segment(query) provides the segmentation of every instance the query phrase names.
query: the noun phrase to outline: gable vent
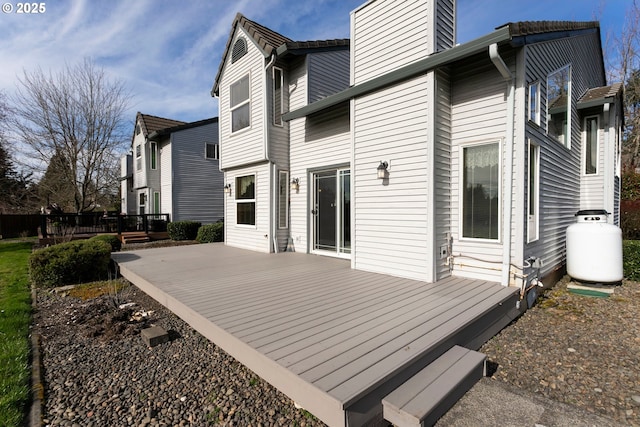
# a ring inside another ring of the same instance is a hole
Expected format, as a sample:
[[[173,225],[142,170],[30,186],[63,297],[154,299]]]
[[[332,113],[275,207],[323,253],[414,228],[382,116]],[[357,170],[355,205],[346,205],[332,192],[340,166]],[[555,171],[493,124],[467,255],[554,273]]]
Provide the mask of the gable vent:
[[[236,41],[233,47],[232,52],[232,59],[231,63],[233,64],[247,53],[247,44],[245,39],[241,37],[236,40]]]

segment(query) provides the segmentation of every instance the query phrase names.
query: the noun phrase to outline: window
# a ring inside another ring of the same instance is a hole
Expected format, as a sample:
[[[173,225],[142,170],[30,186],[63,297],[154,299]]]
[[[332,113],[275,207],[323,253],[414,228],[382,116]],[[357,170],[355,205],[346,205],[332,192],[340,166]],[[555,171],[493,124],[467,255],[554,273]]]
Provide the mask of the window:
[[[230,88],[230,99],[231,121],[231,129],[232,133],[246,128],[250,126],[251,122],[250,113],[250,85],[249,74],[231,85]]]
[[[218,144],[210,143],[205,143],[205,158],[208,159],[215,160],[219,160],[219,146]]]
[[[539,93],[540,87],[539,82],[535,81],[529,85],[529,120],[539,125],[540,121]]]
[[[235,197],[236,201],[237,220],[237,224],[242,225],[255,225],[255,175],[248,175],[246,176],[236,177],[235,183],[236,187]]]
[[[538,239],[539,198],[540,154],[540,147],[534,144],[529,141],[528,156],[528,232],[528,243]]]
[[[587,175],[593,175],[598,173],[597,169],[598,159],[598,131],[599,127],[598,122],[598,117],[587,117],[585,120],[585,136],[584,173]]]
[[[231,63],[233,64],[234,63],[244,56],[247,52],[247,44],[246,40],[242,37],[239,37],[234,44],[233,48],[232,49],[232,58]]]
[[[283,229],[288,227],[288,215],[289,183],[289,175],[288,171],[280,171],[279,173],[278,214],[279,215],[278,224],[279,228]]]
[[[273,121],[274,125],[282,126],[283,122],[282,120],[283,108],[283,74],[281,69],[274,67],[273,70]]]
[[[462,221],[462,237],[495,240],[499,239],[499,196],[500,192],[499,179],[500,175],[499,148],[499,143],[466,146],[462,149],[463,167],[463,182]]]
[[[145,213],[145,208],[147,197],[146,193],[139,193],[139,213],[140,215],[144,215]]]
[[[138,171],[142,169],[141,147],[140,145],[136,145],[136,170],[138,170]]]
[[[549,75],[547,82],[547,133],[568,148],[570,148],[570,128],[571,130],[570,117],[571,96],[570,89],[570,67],[567,66]]]
[[[158,214],[159,212],[160,214],[160,192],[155,191],[153,194],[153,197],[154,213]]]
[[[155,142],[151,142],[150,145],[150,167],[153,171],[157,169],[157,143]]]

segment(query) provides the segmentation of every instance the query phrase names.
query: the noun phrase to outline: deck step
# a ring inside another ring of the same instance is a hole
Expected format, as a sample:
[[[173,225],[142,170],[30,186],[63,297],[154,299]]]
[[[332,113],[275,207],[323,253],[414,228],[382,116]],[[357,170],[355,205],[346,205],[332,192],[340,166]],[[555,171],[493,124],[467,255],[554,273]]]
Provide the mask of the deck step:
[[[383,418],[399,427],[420,426],[431,426],[463,396],[472,386],[484,376],[486,356],[481,353],[456,345],[416,374],[395,390],[382,399]]]
[[[148,234],[147,234],[143,232],[141,233],[123,233],[121,236],[122,243],[126,244],[129,243],[141,243],[148,242],[151,240]]]

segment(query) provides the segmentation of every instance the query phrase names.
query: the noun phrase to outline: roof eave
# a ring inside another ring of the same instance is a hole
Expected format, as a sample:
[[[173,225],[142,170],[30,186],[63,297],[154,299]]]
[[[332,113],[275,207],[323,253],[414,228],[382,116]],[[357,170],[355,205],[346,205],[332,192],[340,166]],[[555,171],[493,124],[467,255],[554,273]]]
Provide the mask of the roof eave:
[[[363,83],[348,88],[343,91],[327,97],[299,109],[283,114],[283,120],[289,121],[315,113],[356,97],[372,92],[387,86],[410,78],[480,52],[488,48],[491,44],[508,42],[511,38],[509,26],[504,26],[486,35],[474,40],[435,54]]]

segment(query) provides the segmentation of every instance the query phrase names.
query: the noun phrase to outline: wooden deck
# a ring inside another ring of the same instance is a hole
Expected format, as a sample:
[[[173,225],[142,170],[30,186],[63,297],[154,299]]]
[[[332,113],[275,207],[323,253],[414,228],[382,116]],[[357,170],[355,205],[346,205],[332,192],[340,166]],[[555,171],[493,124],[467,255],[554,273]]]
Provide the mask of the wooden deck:
[[[515,308],[517,296],[514,288],[505,288],[495,283],[457,278],[451,278],[432,284],[350,269],[349,261],[298,253],[265,254],[233,248],[220,244],[199,245],[150,249],[112,254],[123,276],[171,310],[202,334],[313,414],[331,426],[362,425],[383,411],[380,399],[456,344],[476,348],[507,324],[518,314]]]

